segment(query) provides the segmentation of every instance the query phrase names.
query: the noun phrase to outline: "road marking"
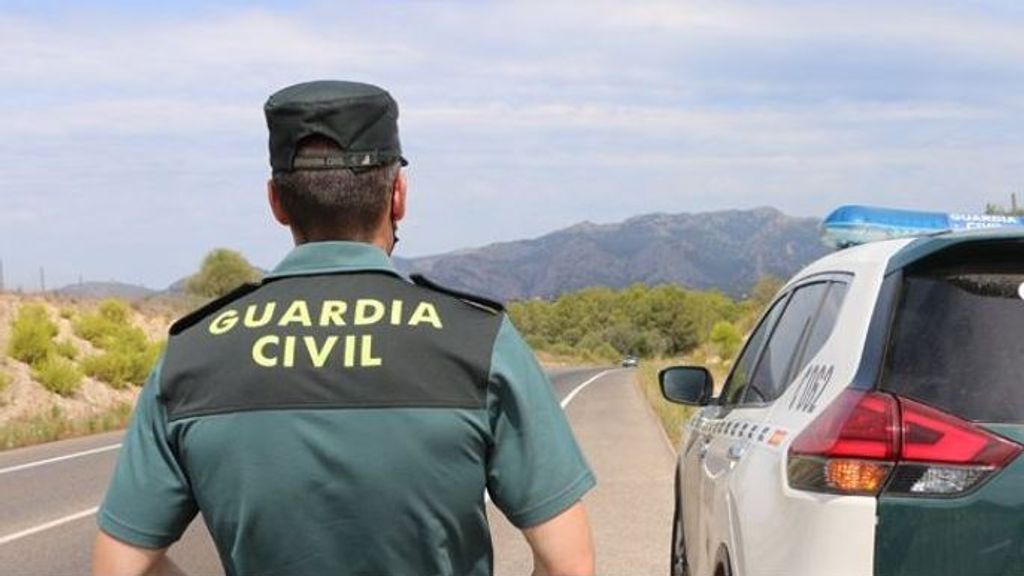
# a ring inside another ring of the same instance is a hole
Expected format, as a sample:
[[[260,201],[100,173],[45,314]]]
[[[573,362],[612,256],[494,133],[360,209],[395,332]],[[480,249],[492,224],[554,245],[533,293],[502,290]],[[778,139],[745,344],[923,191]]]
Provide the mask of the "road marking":
[[[98,507],[94,507],[65,517],[12,534],[6,536],[0,537],[0,546],[4,545],[35,534],[41,532],[93,515],[98,511]]]
[[[609,373],[615,371],[615,369],[607,369],[589,379],[575,387],[560,403],[561,408],[564,410],[573,399],[586,387],[595,381]],[[485,489],[485,503],[491,503],[492,501],[489,494]]]
[[[0,537],[0,546],[92,515],[98,511],[98,507],[89,509],[6,536]],[[0,475],[8,473],[32,468],[118,449],[123,445],[120,443],[115,444],[71,454],[0,469]],[[578,385],[559,403],[563,411],[581,391],[597,380],[616,369],[607,369]],[[489,494],[485,494],[485,498],[490,501]]]
[[[560,404],[563,410],[568,406],[568,405],[582,390],[595,381],[609,373],[614,371],[616,369],[607,369],[587,380],[576,387],[562,400]]]
[[[110,445],[75,453],[57,457],[27,463],[6,468],[0,469],[0,475],[33,468],[59,462],[119,449],[123,445],[120,443]]]

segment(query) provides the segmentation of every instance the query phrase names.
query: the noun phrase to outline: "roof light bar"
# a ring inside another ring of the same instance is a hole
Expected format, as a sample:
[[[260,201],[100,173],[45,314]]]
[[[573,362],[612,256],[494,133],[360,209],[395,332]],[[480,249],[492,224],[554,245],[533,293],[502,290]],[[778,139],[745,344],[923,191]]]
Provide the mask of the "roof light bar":
[[[999,215],[930,212],[890,209],[855,205],[847,205],[837,209],[826,217],[822,225],[822,233],[824,242],[834,248],[844,248],[876,241],[925,235],[953,231],[1014,226],[1024,226],[1024,218]]]

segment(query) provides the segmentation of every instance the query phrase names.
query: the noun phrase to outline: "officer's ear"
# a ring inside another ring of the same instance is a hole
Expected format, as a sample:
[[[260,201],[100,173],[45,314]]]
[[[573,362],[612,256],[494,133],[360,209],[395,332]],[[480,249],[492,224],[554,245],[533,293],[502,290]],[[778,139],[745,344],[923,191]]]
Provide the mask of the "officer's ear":
[[[275,185],[273,179],[269,179],[267,183],[268,200],[274,217],[280,224],[287,226],[291,225],[290,219],[282,203],[279,189]]]
[[[406,210],[407,180],[404,171],[400,170],[398,175],[395,180],[392,192],[391,213],[391,220],[396,223],[404,218]]]

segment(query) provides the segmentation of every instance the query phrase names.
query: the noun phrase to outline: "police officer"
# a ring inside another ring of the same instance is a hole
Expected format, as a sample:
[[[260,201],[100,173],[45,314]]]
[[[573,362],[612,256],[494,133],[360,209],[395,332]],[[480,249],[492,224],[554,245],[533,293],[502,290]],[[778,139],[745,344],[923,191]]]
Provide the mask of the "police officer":
[[[93,564],[95,574],[140,574],[158,565],[198,512],[202,512],[227,574],[482,575],[492,572],[492,553],[484,502],[485,492],[531,544],[537,574],[590,574],[594,568],[589,526],[580,499],[595,484],[545,376],[499,304],[442,288],[421,278],[409,283],[397,273],[389,257],[406,207],[406,182],[397,128],[398,105],[386,91],[364,83],[318,81],[288,87],[271,96],[265,106],[273,174],[267,188],[274,218],[290,228],[297,246],[258,284],[244,286],[173,324],[165,354],[142,391],[101,511]]]

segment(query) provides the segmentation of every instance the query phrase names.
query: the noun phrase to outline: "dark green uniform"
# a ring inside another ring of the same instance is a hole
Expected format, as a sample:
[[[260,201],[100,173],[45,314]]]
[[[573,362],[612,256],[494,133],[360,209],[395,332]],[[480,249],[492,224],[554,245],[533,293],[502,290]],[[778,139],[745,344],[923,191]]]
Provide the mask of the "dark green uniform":
[[[595,484],[545,376],[502,310],[411,283],[398,276],[385,252],[364,243],[322,242],[298,246],[259,286],[243,290],[175,324],[165,356],[142,391],[111,485],[98,518],[104,532],[139,547],[159,548],[175,542],[198,511],[202,512],[228,574],[474,575],[491,573],[492,552],[484,504],[484,488],[516,527],[529,527],[553,517],[576,501]]]

